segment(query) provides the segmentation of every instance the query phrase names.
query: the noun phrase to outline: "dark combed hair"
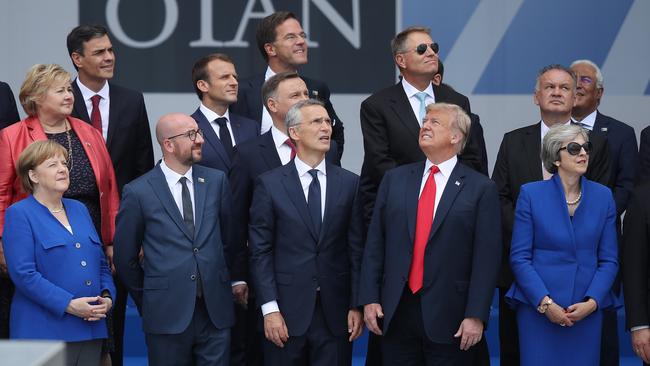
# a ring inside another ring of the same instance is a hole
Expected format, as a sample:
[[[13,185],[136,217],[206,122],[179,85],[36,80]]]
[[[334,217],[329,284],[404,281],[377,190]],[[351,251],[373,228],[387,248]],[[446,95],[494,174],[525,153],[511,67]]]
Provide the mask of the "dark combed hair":
[[[211,62],[215,60],[221,60],[230,63],[234,65],[234,61],[227,55],[222,53],[213,53],[202,57],[195,62],[192,69],[192,75],[193,87],[195,92],[200,100],[202,100],[203,92],[198,88],[197,83],[200,80],[207,80],[209,76],[207,69],[207,65]]]
[[[261,89],[262,100],[265,108],[266,108],[268,112],[268,106],[267,102],[269,98],[274,98],[277,94],[277,89],[280,83],[288,79],[300,78],[296,72],[282,72],[284,73],[279,73],[266,80]]]
[[[109,34],[106,28],[100,25],[79,25],[73,29],[68,35],[66,40],[69,56],[71,57],[73,53],[77,53],[83,55],[84,47],[84,43],[92,39],[99,38]],[[74,62],[73,63],[75,69],[78,69]]]
[[[274,42],[277,36],[276,28],[289,19],[299,19],[292,12],[286,11],[278,11],[262,19],[258,24],[256,31],[256,39],[259,50],[266,63],[268,60],[268,56],[265,50],[265,44]]]

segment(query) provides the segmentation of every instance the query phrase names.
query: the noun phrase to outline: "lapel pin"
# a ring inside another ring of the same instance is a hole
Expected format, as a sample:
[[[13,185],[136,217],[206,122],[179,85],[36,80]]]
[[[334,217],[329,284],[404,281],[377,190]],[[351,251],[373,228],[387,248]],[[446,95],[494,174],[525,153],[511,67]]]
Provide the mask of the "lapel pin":
[[[205,179],[201,177],[198,177],[198,182],[203,183],[205,182]]]
[[[608,128],[607,130],[607,127],[602,127],[601,130],[601,132],[607,132]]]
[[[455,185],[458,186],[460,186],[460,182],[459,181],[455,181]]]

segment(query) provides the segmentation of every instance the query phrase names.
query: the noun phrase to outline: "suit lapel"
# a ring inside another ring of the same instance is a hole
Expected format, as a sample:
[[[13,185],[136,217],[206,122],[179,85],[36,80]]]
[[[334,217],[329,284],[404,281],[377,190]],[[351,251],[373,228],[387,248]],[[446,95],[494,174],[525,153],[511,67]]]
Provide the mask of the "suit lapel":
[[[73,107],[74,109],[74,113],[81,119],[89,123],[90,119],[86,105],[82,94],[75,79],[71,84],[73,89],[74,97],[75,98]]]
[[[229,168],[231,167],[231,161],[226,152],[218,137],[215,132],[210,123],[201,111],[199,109],[192,115],[197,121],[198,126],[202,130],[204,138],[224,163],[225,166]]]
[[[326,179],[327,179],[325,203],[325,208],[323,222],[321,226],[320,236],[319,240],[323,238],[329,226],[330,217],[333,215],[334,208],[338,202],[341,196],[340,194],[341,180],[340,171],[333,166],[335,165],[329,164],[326,164],[327,174]]]
[[[411,106],[407,96],[400,82],[393,87],[392,94],[389,99],[390,105],[397,117],[409,132],[417,139],[419,135],[420,126]]]
[[[608,131],[609,125],[609,121],[604,118],[602,118],[602,116],[597,110],[596,114],[597,113],[594,125],[592,131],[596,131],[596,132],[601,134],[606,137]]]
[[[270,169],[282,166],[282,162],[281,161],[274,142],[271,131],[270,130],[263,135],[262,143],[261,141],[260,146],[262,158],[265,162],[270,171]]]
[[[532,178],[525,181],[538,181],[543,180],[542,165],[540,156],[541,150],[541,121],[527,129],[523,142],[523,151],[525,155],[522,157],[523,161],[527,162],[526,164],[528,171],[528,177]]]
[[[319,238],[318,238],[314,227],[311,221],[311,217],[297,171],[293,160],[282,168],[284,175],[282,182],[286,190],[291,201],[296,208],[300,216],[304,223],[308,228],[311,235],[317,243]]]
[[[241,140],[241,124],[238,117],[232,113],[229,113],[230,118],[230,122],[233,134],[233,146],[240,142]]]
[[[205,178],[201,175],[199,170],[196,165],[194,165],[192,174],[193,178],[195,213],[194,217],[195,221],[195,237],[197,232],[198,233],[202,223],[203,213],[205,207],[206,195],[206,184]]]
[[[167,213],[174,222],[189,240],[193,240],[185,225],[180,211],[174,200],[164,175],[159,165],[157,165],[153,176],[149,178],[149,183],[151,186],[153,191],[156,195]]]
[[[249,108],[251,109],[252,115],[258,117],[256,118],[261,124],[263,112],[263,103],[261,95],[261,91],[264,81],[265,74],[259,74],[250,81],[252,85],[249,102],[250,104]]]
[[[414,165],[407,179],[407,183],[405,195],[405,200],[407,216],[408,230],[410,237],[410,243],[414,243],[414,237],[417,218],[417,212],[419,197],[419,193],[422,181],[424,171],[425,163]]]
[[[109,82],[109,121],[107,135],[106,145],[109,150],[114,140],[115,135],[120,129],[120,123],[123,117],[120,110],[122,101],[121,96],[117,90]],[[124,133],[128,133],[131,131],[124,131]]]
[[[433,237],[441,225],[448,212],[452,206],[458,194],[464,188],[464,180],[465,174],[464,169],[467,169],[459,162],[457,162],[448,180],[446,185],[443,189],[443,192],[439,203],[434,214],[434,218],[429,237],[429,241]]]

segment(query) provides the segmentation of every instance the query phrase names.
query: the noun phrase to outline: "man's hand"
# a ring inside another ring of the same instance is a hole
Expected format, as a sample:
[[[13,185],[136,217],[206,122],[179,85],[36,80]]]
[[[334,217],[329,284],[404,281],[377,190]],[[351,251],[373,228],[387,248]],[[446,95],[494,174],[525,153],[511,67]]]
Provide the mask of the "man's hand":
[[[379,326],[378,319],[382,319],[384,316],[382,308],[380,304],[376,303],[372,303],[364,306],[364,320],[366,325],[370,331],[377,335],[383,335],[382,331]]]
[[[117,272],[116,271],[113,261],[113,245],[107,245],[109,246],[104,246],[104,250],[109,267],[110,268],[113,275]]]
[[[232,292],[236,303],[246,307],[248,302],[248,287],[246,283],[243,283],[232,286]]]
[[[354,309],[349,310],[347,319],[348,321],[348,332],[350,335],[349,342],[351,342],[358,338],[361,334],[363,329],[363,317],[360,310]]]
[[[632,346],[634,350],[638,357],[642,359],[645,364],[650,364],[650,329],[648,328],[636,330],[631,332],[631,340]]]
[[[461,323],[459,328],[454,337],[457,338],[461,337],[460,346],[460,350],[467,351],[471,347],[477,344],[481,340],[483,332],[483,323],[480,319],[476,318],[465,318]]]
[[[583,319],[592,313],[597,309],[596,301],[590,298],[587,301],[574,304],[568,307],[566,313],[567,317],[574,323]]]
[[[283,317],[280,312],[273,312],[264,316],[264,328],[265,336],[268,340],[272,342],[277,346],[283,348],[289,337],[288,330]]]

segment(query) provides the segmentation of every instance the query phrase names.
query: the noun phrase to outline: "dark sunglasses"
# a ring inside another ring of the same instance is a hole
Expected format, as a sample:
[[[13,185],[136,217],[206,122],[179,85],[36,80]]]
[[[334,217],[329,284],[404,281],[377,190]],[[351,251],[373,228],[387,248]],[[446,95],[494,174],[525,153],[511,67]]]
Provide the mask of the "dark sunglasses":
[[[439,50],[439,46],[437,42],[436,42],[429,44],[423,43],[418,45],[415,49],[415,50],[419,55],[423,55],[427,50],[427,47],[430,47],[434,53],[438,54]]]
[[[583,144],[582,145],[575,142],[569,142],[565,147],[561,147],[558,151],[565,150],[571,155],[576,155],[580,154],[581,150],[584,149],[587,154],[589,154],[592,148],[592,144],[591,142],[587,142]]]

